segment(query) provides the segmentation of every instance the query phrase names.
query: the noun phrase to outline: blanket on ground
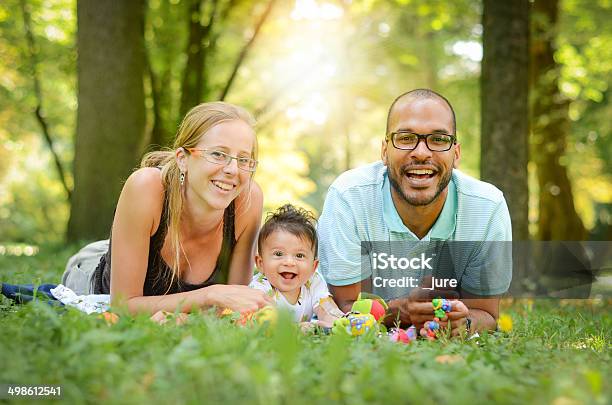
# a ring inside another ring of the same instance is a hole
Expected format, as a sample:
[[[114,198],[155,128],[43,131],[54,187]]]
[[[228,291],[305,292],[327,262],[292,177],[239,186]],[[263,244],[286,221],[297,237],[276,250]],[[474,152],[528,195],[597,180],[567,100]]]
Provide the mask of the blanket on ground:
[[[95,313],[101,313],[107,311],[110,306],[110,295],[106,294],[78,295],[73,291],[62,284],[44,284],[37,286],[31,284],[15,285],[4,283],[0,283],[0,292],[8,298],[19,304],[24,304],[34,300],[38,300],[45,301],[52,305],[66,306],[73,307],[88,314]]]

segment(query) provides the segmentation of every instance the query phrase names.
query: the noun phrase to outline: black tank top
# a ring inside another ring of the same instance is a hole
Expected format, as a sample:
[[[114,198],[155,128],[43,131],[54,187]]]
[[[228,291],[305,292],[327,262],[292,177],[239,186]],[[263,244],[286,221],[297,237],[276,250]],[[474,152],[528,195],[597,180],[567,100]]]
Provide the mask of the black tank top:
[[[235,208],[234,201],[225,209],[223,219],[223,239],[220,253],[217,259],[214,271],[207,280],[200,284],[191,284],[176,278],[170,283],[172,276],[172,270],[164,261],[161,255],[161,251],[167,232],[167,199],[164,197],[164,204],[158,228],[154,235],[150,239],[147,271],[143,288],[143,296],[155,296],[189,291],[215,284],[226,284],[227,282],[232,253],[236,244],[234,223],[235,217]],[[111,234],[109,249],[102,257],[94,273],[94,294],[110,294],[111,257],[112,233]]]

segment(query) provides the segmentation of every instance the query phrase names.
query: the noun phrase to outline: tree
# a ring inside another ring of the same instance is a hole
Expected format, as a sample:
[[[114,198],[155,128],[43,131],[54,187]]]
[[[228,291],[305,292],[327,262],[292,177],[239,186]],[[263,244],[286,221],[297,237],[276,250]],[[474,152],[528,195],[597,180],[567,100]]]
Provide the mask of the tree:
[[[526,240],[528,236],[528,178],[527,174],[529,125],[528,94],[529,28],[529,1],[525,0],[509,2],[490,0],[485,0],[483,12],[483,52],[481,86],[481,112],[482,120],[481,143],[481,178],[498,186],[505,194],[513,224],[513,240]]]
[[[143,82],[144,60],[144,0],[121,2],[110,0],[84,0],[77,3],[78,32],[77,36],[78,58],[78,107],[74,170],[75,183],[68,229],[68,239],[72,240],[108,237],[116,202],[123,183],[137,163],[145,124],[145,112]]]
[[[561,94],[558,84],[560,73],[560,68],[555,61],[554,57],[559,5],[558,0],[536,0],[533,5],[530,83],[532,93],[531,116],[532,128],[532,156],[537,168],[537,174],[539,189],[539,205],[538,240],[582,240],[586,234],[585,228],[575,209],[571,185],[566,167],[562,161],[565,152],[570,123],[568,114],[569,100]]]

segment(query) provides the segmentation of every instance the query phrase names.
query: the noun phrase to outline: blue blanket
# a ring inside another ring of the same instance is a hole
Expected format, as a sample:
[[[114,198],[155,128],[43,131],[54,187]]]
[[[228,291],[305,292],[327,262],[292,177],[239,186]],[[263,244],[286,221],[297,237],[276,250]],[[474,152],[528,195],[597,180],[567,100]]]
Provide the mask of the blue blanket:
[[[4,283],[0,283],[0,291],[3,295],[19,304],[24,304],[33,300],[48,301],[51,304],[64,305],[52,295],[50,290],[58,286],[55,284],[44,284],[37,286],[32,285],[34,284],[15,285]]]

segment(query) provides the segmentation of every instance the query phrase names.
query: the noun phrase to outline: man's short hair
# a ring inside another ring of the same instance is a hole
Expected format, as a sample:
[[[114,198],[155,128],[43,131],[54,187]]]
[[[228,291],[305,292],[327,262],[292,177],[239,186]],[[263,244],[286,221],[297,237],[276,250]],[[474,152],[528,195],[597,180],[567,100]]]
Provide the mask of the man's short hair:
[[[316,258],[317,252],[318,243],[316,231],[316,220],[314,216],[310,211],[296,207],[291,204],[285,204],[274,212],[268,214],[264,224],[259,232],[258,241],[258,248],[261,255],[263,242],[274,232],[278,230],[282,230],[290,233],[311,243]]]
[[[386,125],[386,136],[389,132],[391,114],[396,104],[404,99],[416,100],[427,99],[436,99],[441,101],[447,105],[450,110],[452,114],[453,129],[453,134],[456,134],[456,119],[454,110],[451,104],[445,97],[438,93],[430,89],[418,88],[420,89],[411,90],[402,94],[395,99],[389,108]]]

